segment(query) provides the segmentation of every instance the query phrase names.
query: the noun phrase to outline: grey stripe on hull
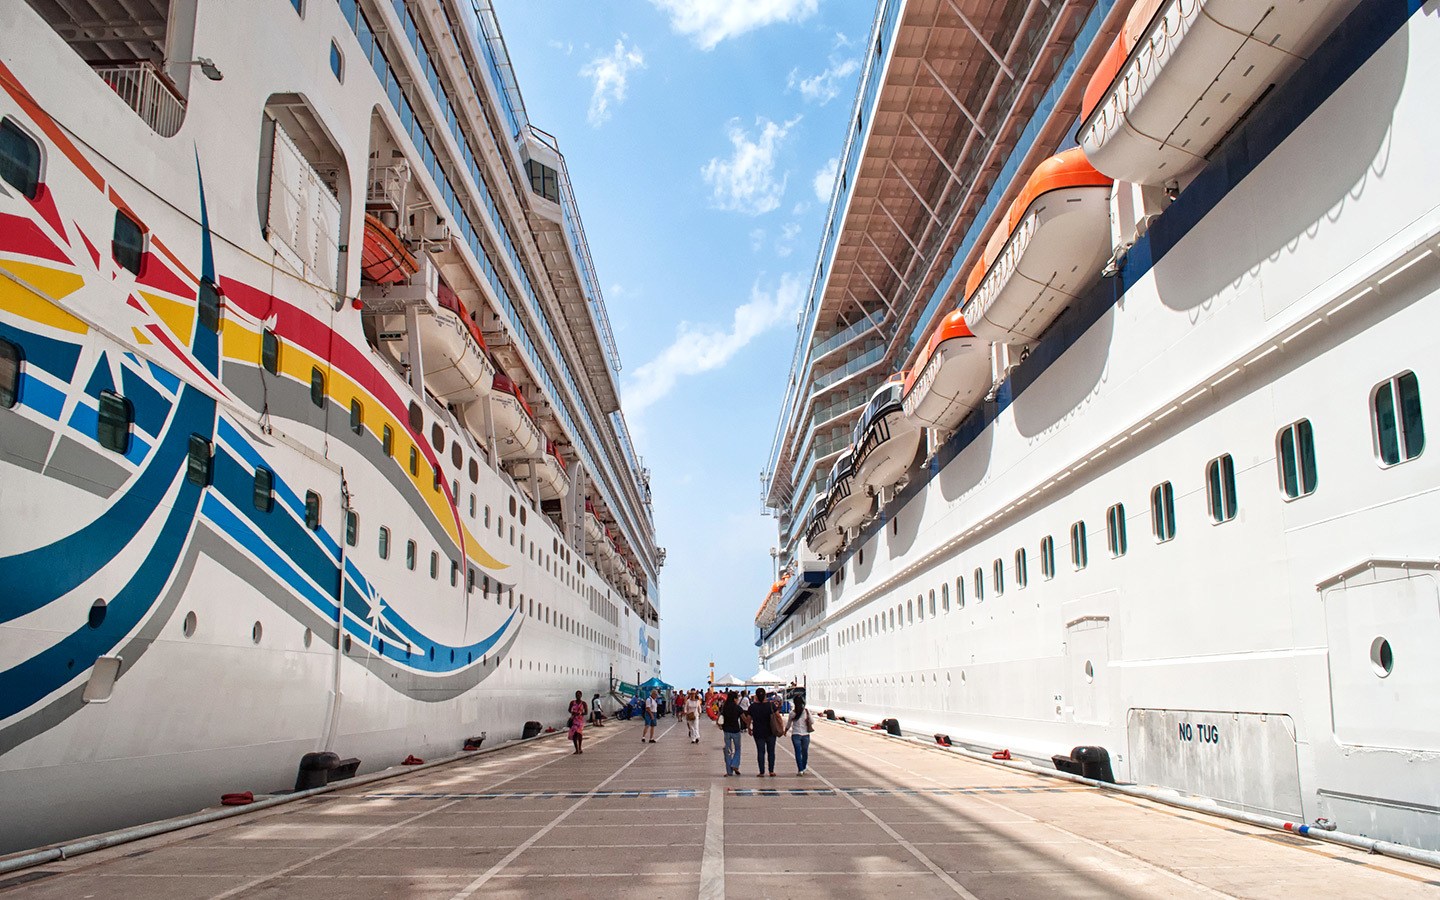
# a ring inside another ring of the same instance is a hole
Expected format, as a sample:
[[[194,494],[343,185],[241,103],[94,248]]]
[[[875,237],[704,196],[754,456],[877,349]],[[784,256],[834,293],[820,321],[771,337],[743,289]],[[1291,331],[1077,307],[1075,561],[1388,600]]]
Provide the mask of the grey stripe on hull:
[[[348,422],[348,410],[343,412],[328,399],[324,417],[311,401],[308,387],[287,378],[266,375],[260,368],[231,362],[225,368],[223,383],[242,402],[255,410],[267,409],[269,414],[277,419],[301,422],[317,428],[323,427],[323,419]],[[381,474],[418,517],[437,545],[453,559],[460,551],[450,536],[436,519],[421,491],[410,478],[400,461],[385,454],[381,443],[368,429],[358,436],[346,426],[327,433],[327,440],[340,443],[360,454],[373,471]]]
[[[334,648],[334,623],[294,595],[268,571],[244,555],[207,524],[198,524],[163,596],[138,633],[117,651],[126,662],[117,683],[122,682],[126,673],[135,665],[172,619],[191,582],[201,552],[245,581],[248,585],[307,628],[328,646]],[[446,676],[428,676],[401,668],[367,652],[361,658],[353,653],[348,658],[360,664],[394,691],[419,702],[441,702],[456,698],[481,683],[498,670],[498,661],[508,653],[520,633],[517,625],[493,656],[497,663],[495,667],[472,665]],[[16,723],[0,729],[0,756],[59,724],[85,706],[80,700],[85,686],[82,682]]]
[[[31,420],[11,410],[0,410],[0,458],[30,471],[39,473],[103,498],[108,498],[131,477],[128,470],[99,452],[62,435],[52,455],[49,448],[55,435],[53,426]]]

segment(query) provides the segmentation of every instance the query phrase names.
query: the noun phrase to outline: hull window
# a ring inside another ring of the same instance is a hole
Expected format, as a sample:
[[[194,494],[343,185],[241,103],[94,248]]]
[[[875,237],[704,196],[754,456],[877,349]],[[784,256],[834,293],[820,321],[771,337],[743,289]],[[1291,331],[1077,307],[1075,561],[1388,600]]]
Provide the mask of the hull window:
[[[1419,456],[1424,447],[1424,432],[1421,403],[1417,378],[1413,372],[1405,372],[1377,386],[1372,396],[1372,414],[1377,458],[1382,466],[1392,466]]]
[[[393,457],[393,448],[394,434],[392,428],[387,424],[382,427],[382,449],[386,457]]]
[[[416,567],[417,545],[414,540],[408,540],[406,547],[406,568],[413,571]]]
[[[975,602],[979,603],[983,601],[985,594],[984,573],[982,568],[977,567],[973,571],[973,586],[974,590],[973,594]]]
[[[1072,524],[1070,531],[1072,564],[1076,570],[1083,570],[1088,564],[1088,551],[1086,527],[1083,521]]]
[[[1014,577],[1017,588],[1025,588],[1028,583],[1028,561],[1026,552],[1023,548],[1016,550],[1014,557]]]
[[[1152,490],[1151,497],[1152,529],[1157,542],[1166,542],[1173,539],[1176,533],[1176,523],[1173,484],[1167,481],[1158,485]]]
[[[379,557],[383,560],[388,559],[390,554],[390,531],[387,527],[383,526],[379,529],[378,540],[378,549]]]
[[[0,338],[0,408],[13,408],[19,399],[20,374],[23,355],[20,346]]]
[[[1230,454],[1225,454],[1210,462],[1207,467],[1207,492],[1211,519],[1214,524],[1220,524],[1234,519],[1237,513],[1237,491],[1233,458]]]
[[[992,568],[994,595],[998,597],[1003,595],[1005,588],[1005,584],[1003,562],[998,558],[993,561]]]
[[[189,481],[202,487],[208,486],[211,482],[212,464],[212,447],[211,442],[199,435],[192,435],[189,440],[186,472],[186,476]]]
[[[357,545],[358,541],[358,513],[354,510],[346,510],[345,519],[345,540],[347,545],[353,547]]]
[[[138,223],[121,211],[116,211],[112,242],[112,257],[121,267],[139,276],[145,248],[145,232]]]
[[[102,447],[122,455],[128,453],[133,417],[133,408],[130,401],[116,393],[102,390],[99,397],[97,421],[97,439]]]
[[[32,201],[37,198],[40,185],[42,156],[40,144],[8,118],[0,120],[0,178]]]
[[[326,392],[324,375],[318,367],[312,367],[310,393],[310,399],[315,406],[323,408],[325,401],[325,394]]]
[[[1107,509],[1107,542],[1110,554],[1114,559],[1124,556],[1128,549],[1128,542],[1124,506],[1118,503]]]
[[[313,491],[307,491],[305,501],[305,517],[306,527],[313,531],[318,531],[320,526],[320,515],[321,501],[319,495]]]
[[[1282,430],[1277,436],[1277,461],[1281,488],[1287,500],[1293,500],[1311,494],[1316,490],[1318,479],[1312,426],[1309,420],[1303,419]]]
[[[351,431],[358,435],[363,432],[364,410],[363,404],[356,398],[352,398],[350,407],[349,424]]]
[[[280,341],[277,335],[270,329],[264,329],[262,333],[261,348],[261,363],[266,372],[273,375],[278,374],[280,359]]]
[[[198,294],[198,314],[200,327],[213,332],[218,332],[220,328],[221,310],[221,296],[216,285],[207,279],[200,282]]]
[[[1040,544],[1041,569],[1043,578],[1049,580],[1055,578],[1056,570],[1054,541],[1052,536],[1047,535],[1042,540]]]
[[[273,508],[273,473],[268,469],[258,466],[254,474],[253,497],[253,503],[256,509],[262,512],[270,512]]]

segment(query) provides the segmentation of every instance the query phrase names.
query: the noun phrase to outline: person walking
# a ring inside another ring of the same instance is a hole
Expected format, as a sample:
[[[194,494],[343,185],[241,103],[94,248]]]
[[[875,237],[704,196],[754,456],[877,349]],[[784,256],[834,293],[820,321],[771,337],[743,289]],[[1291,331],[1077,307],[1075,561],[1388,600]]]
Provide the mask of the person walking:
[[[808,756],[811,737],[815,728],[814,716],[808,709],[802,696],[798,696],[794,699],[788,725],[797,766],[797,776],[804,776],[808,767]]]
[[[642,731],[642,742],[655,743],[655,731],[658,715],[658,690],[652,689],[643,706],[644,727]]]
[[[574,700],[568,705],[569,723],[568,735],[575,747],[574,754],[583,754],[583,730],[588,710],[587,704],[583,700],[583,692],[577,689]]]
[[[742,710],[747,712],[751,703],[749,690],[747,689],[741,693],[738,699],[738,702]]]
[[[783,720],[780,716],[777,704],[767,699],[767,694],[763,688],[757,688],[754,700],[747,711],[750,718],[751,733],[755,742],[760,777],[767,775],[767,762],[770,777],[776,777],[774,772],[777,732],[783,732]],[[780,727],[776,729],[777,721]]]
[[[604,717],[602,707],[601,695],[596,692],[590,705],[591,721],[596,727],[603,727],[603,721]]]
[[[684,717],[686,721],[689,737],[692,744],[700,744],[700,739],[699,721],[701,713],[701,703],[698,691],[691,690],[684,704]]]
[[[727,691],[720,708],[717,724],[722,731],[724,739],[723,756],[726,768],[725,777],[740,774],[741,753],[742,749],[741,737],[748,723],[748,717],[740,707],[733,691]]]

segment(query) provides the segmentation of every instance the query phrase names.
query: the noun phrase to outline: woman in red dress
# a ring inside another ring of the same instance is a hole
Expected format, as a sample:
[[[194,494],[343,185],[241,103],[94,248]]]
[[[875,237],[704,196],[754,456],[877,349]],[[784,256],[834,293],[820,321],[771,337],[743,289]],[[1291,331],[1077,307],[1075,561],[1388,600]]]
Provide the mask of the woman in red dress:
[[[583,730],[586,717],[588,713],[588,706],[583,700],[583,692],[576,690],[575,698],[568,706],[569,722],[568,735],[575,747],[574,754],[583,753],[582,745],[583,741]]]

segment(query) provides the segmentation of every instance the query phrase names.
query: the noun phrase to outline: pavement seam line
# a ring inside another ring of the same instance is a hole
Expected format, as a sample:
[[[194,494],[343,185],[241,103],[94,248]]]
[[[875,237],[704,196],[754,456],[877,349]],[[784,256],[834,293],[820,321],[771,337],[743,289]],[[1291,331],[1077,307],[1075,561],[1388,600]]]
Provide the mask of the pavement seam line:
[[[519,845],[460,891],[452,896],[452,900],[466,900],[504,869],[524,852],[540,840],[572,814],[589,799],[621,774],[634,763],[640,759],[649,748],[649,743],[604,780],[530,837]],[[677,726],[672,724],[660,737],[666,735]]]
[[[845,797],[853,806],[879,827],[893,840],[910,854],[957,895],[968,900],[980,900],[977,896],[970,892],[913,844],[908,841],[887,823],[857,800],[854,796],[839,790],[837,786],[812,766],[806,769],[838,794]]]
[[[725,897],[724,810],[724,791],[718,783],[711,783],[700,878],[699,900],[721,900]]]

